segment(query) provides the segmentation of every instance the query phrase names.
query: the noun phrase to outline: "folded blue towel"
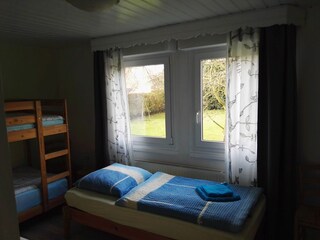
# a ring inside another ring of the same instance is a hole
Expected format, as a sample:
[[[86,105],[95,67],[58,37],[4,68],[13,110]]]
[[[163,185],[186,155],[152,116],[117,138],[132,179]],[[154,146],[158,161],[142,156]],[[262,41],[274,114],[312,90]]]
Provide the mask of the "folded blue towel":
[[[226,185],[228,184],[215,184],[213,185],[203,185],[199,187],[202,191],[204,193],[209,197],[232,197],[233,195],[233,191]]]
[[[202,199],[206,201],[223,202],[227,202],[236,201],[240,200],[240,195],[234,192],[233,191],[233,195],[228,197],[213,197],[207,196],[205,192],[203,191],[201,187],[197,187],[196,190],[196,191]]]

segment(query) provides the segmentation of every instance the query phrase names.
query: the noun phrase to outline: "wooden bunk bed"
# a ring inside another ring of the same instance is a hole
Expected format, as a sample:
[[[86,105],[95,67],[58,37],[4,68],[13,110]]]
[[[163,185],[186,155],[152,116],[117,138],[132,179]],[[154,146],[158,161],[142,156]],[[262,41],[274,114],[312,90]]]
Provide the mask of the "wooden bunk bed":
[[[19,209],[17,196],[16,192],[16,199],[19,222],[22,222],[37,215],[41,214],[55,207],[64,203],[64,192],[71,187],[72,181],[71,170],[70,149],[66,100],[61,100],[30,100],[8,101],[5,102],[6,123],[7,129],[8,142],[11,143],[30,140],[34,139],[36,143],[37,154],[40,161],[38,169],[39,173],[39,183],[28,188],[21,190],[25,195],[28,193],[31,199],[35,198],[34,194],[38,195],[38,203],[34,206],[24,206],[23,210]],[[50,136],[59,136],[56,141],[63,139],[63,149],[55,149],[53,150],[48,147],[49,143],[45,140]],[[47,173],[47,164],[59,158],[59,162],[62,162],[63,170],[52,174]],[[65,189],[56,190],[53,188],[58,188],[64,186]],[[24,181],[23,177],[20,181]]]

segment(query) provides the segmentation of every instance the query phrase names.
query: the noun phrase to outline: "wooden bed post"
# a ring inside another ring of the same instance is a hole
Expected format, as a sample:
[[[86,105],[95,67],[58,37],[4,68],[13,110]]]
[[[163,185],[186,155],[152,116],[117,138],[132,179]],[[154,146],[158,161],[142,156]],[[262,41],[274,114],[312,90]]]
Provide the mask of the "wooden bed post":
[[[65,139],[68,151],[67,158],[66,166],[69,173],[68,180],[68,184],[70,189],[72,186],[72,175],[71,162],[71,158],[70,153],[71,155],[70,146],[70,142],[69,127],[68,118],[67,103],[65,98],[63,101],[63,107],[64,111],[63,111],[66,127],[67,128],[66,135],[66,139]]]
[[[70,237],[70,230],[71,218],[71,214],[68,206],[64,206],[63,209],[64,226],[64,235],[65,239],[69,239]]]
[[[48,191],[47,172],[46,167],[45,150],[45,146],[43,130],[42,117],[42,108],[41,103],[39,100],[35,101],[36,117],[37,135],[39,147],[39,151],[40,165],[41,172],[42,198],[43,203],[44,211],[47,211],[48,207]]]

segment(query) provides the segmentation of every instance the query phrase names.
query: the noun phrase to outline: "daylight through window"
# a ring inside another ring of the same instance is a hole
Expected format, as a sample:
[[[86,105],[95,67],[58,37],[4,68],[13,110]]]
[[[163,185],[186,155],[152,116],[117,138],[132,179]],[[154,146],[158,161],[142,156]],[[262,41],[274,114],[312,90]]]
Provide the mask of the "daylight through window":
[[[225,104],[226,98],[225,94],[226,78],[226,58],[214,58],[212,59],[201,59],[200,64],[201,73],[200,71],[201,91],[201,141],[213,141],[222,142],[224,141],[225,115]]]
[[[164,64],[156,64],[154,65],[149,65],[126,67],[125,72],[126,85],[128,97],[131,129],[131,134],[139,136],[161,138],[166,138],[166,128],[165,97],[165,79]]]

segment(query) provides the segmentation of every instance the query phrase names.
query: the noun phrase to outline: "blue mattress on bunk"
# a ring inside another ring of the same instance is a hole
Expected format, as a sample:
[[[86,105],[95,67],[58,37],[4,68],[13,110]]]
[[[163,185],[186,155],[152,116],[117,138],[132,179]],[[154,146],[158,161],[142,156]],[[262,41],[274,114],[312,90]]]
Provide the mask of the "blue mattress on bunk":
[[[42,200],[41,191],[38,187],[34,186],[33,188],[29,188],[29,190],[23,192],[16,195],[15,194],[16,204],[16,208],[18,213],[23,212],[42,203]],[[48,185],[48,196],[49,200],[56,198],[65,194],[68,188],[68,184],[66,179],[61,179],[56,181],[49,184]]]
[[[41,191],[39,187],[41,183],[40,171],[37,170],[30,167],[21,167],[13,169],[13,173],[14,187],[15,191],[16,207],[18,213],[25,211],[42,203]],[[48,184],[48,196],[49,200],[56,198],[65,194],[68,188],[68,184],[66,179],[61,179]]]
[[[203,200],[196,192],[196,188],[203,185],[214,185],[219,183],[211,181],[174,176],[165,173],[157,172],[147,180],[136,187],[121,198],[116,201],[116,205],[127,207],[161,215],[172,217],[209,227],[213,227],[222,230],[230,232],[238,232],[242,230],[246,220],[250,215],[252,210],[262,194],[262,189],[254,187],[244,187],[233,185],[228,185],[233,191],[240,195],[241,199],[237,201],[227,202],[216,202]]]
[[[49,126],[55,125],[59,125],[64,123],[64,120],[62,116],[56,115],[43,115],[42,119],[42,123],[44,127]],[[35,124],[31,124],[33,123],[29,124],[24,124],[9,126],[7,128],[7,132],[24,130],[34,128],[35,126]]]

